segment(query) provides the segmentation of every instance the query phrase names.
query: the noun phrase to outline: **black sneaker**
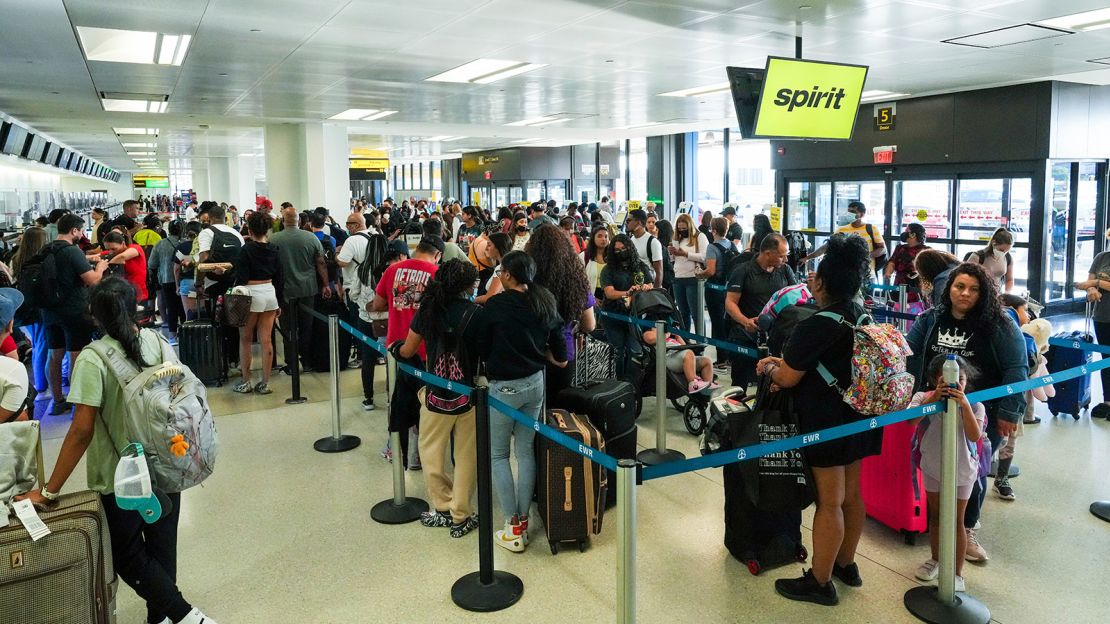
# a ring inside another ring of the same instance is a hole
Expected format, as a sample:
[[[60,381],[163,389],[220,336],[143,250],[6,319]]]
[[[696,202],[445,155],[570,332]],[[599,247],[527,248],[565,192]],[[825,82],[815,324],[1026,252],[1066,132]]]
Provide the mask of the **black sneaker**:
[[[74,407],[72,403],[64,400],[60,402],[56,400],[54,400],[48,413],[50,415],[59,415],[69,413]]]
[[[420,522],[423,526],[431,528],[443,528],[452,526],[452,517],[448,512],[440,511],[427,511],[420,514]]]
[[[781,595],[791,600],[809,602],[826,606],[835,606],[839,602],[835,586],[830,582],[822,586],[816,581],[811,570],[805,570],[802,577],[795,579],[780,579],[775,581],[775,590]]]
[[[1004,500],[1011,501],[1015,500],[1016,496],[1012,487],[1010,486],[1008,478],[1007,479],[997,480],[994,483],[994,489],[999,497]]]
[[[456,524],[452,524],[450,528],[450,536],[453,538],[459,538],[463,537],[478,527],[479,524],[477,515],[472,515],[462,522]]]
[[[861,587],[863,583],[858,567],[854,562],[842,567],[834,563],[832,575],[845,584],[852,587]]]

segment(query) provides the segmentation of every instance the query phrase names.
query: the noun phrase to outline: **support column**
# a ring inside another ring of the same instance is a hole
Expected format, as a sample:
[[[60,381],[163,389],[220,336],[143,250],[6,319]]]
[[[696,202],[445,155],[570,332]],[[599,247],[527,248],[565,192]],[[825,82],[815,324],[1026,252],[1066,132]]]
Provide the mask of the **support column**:
[[[214,201],[231,203],[231,190],[229,170],[229,158],[218,157],[220,158],[208,158],[208,175],[210,198]]]
[[[265,164],[269,198],[276,208],[284,201],[292,202],[300,211],[309,207],[305,164],[305,139],[303,127],[293,124],[266,125],[264,130],[265,152]]]
[[[255,202],[255,159],[253,155],[247,154],[228,159],[228,170],[230,191],[227,201],[232,205],[236,206],[241,214],[247,209],[253,209]]]
[[[195,158],[191,161],[192,177],[192,186],[198,201],[197,203],[210,200],[216,200],[213,196],[209,178],[209,168],[208,159]]]
[[[349,205],[350,190],[349,175],[349,151],[346,128],[342,125],[322,124],[287,124],[265,126],[265,143],[266,175],[270,198],[276,206],[285,201],[291,201],[299,210],[312,209],[318,206],[325,206],[334,214],[345,214]]]

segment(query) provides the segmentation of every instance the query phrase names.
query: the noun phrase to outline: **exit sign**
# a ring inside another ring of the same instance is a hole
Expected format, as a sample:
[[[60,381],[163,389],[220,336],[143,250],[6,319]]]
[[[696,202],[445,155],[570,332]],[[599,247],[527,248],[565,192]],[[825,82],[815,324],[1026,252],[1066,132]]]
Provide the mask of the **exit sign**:
[[[487,180],[491,180],[492,178],[492,171],[488,170],[484,172],[484,179]]]

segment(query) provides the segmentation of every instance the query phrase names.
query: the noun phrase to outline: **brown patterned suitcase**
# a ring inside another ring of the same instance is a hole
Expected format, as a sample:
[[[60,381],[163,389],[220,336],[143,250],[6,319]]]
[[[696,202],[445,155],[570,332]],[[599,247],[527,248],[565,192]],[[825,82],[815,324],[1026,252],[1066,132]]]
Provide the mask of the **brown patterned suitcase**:
[[[575,542],[583,552],[588,545],[590,535],[600,533],[604,513],[607,490],[606,470],[588,459],[542,436],[537,436],[538,460],[537,496],[540,514],[545,528],[552,553],[557,554],[560,542]],[[548,410],[545,415],[546,424],[587,446],[605,451],[605,442],[599,431],[588,419],[563,410]]]

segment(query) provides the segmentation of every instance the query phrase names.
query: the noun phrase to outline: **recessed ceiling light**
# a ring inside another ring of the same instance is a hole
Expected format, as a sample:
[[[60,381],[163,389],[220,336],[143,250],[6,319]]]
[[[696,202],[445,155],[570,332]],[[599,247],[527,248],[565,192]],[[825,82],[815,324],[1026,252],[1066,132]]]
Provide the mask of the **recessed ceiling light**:
[[[559,116],[542,116],[522,120],[506,124],[506,126],[534,126],[559,120]]]
[[[155,143],[122,143],[123,148],[154,148],[158,145]]]
[[[1110,27],[1110,8],[1102,8],[1095,10],[1033,22],[1037,25],[1073,31],[1091,31]]]
[[[477,59],[463,65],[426,79],[428,81],[463,83],[486,84],[535,70],[547,66],[546,64],[531,63],[518,61],[493,59]]]
[[[131,112],[164,113],[168,103],[164,100],[140,99],[126,99],[102,98],[101,102],[105,111],[112,112]]]
[[[127,151],[128,155],[133,156],[152,156],[157,153],[154,151]]]
[[[383,110],[377,112],[373,114],[362,118],[361,121],[372,121],[380,119],[397,113],[399,111],[391,110]]]
[[[691,97],[707,95],[728,91],[730,90],[730,83],[726,82],[722,83],[718,83],[657,94],[660,96],[667,97]]]
[[[1033,24],[1023,24],[945,40],[941,41],[944,43],[988,49],[1074,34],[1066,30]]]
[[[152,135],[157,136],[160,130],[156,128],[112,128],[117,135]]]
[[[334,120],[350,120],[373,121],[396,113],[398,111],[392,111],[372,109],[349,109],[328,118]]]
[[[78,37],[87,60],[92,61],[170,65],[181,66],[192,39],[190,35],[174,35],[151,32],[76,26]]]
[[[655,126],[662,125],[662,122],[648,122],[637,124],[630,125],[619,128],[620,129],[626,130],[642,128]]]
[[[884,91],[885,90],[866,90],[861,95],[861,101],[871,101],[883,99],[890,99],[904,97],[908,96],[908,93]]]
[[[420,141],[427,142],[449,142],[456,141],[461,139],[468,138],[465,136],[439,135],[431,137],[421,138]]]

